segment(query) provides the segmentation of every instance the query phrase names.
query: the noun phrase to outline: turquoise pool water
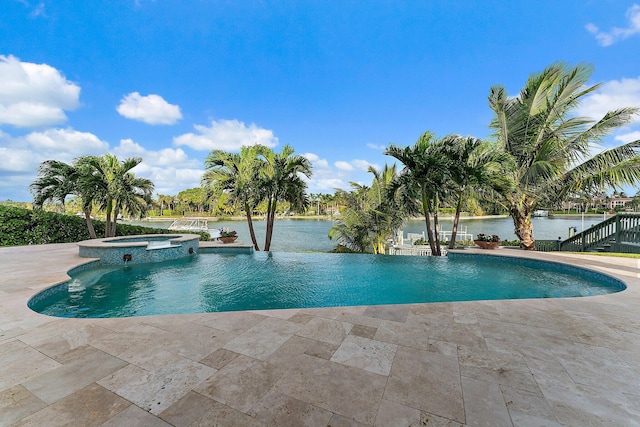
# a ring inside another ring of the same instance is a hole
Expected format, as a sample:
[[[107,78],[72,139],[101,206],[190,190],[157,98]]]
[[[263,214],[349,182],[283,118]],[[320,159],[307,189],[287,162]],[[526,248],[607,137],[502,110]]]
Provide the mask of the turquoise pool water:
[[[72,275],[72,280],[33,298],[28,305],[35,311],[56,317],[115,317],[245,310],[390,304],[456,301],[588,296],[617,292],[626,288],[622,282],[599,273],[560,264],[515,258],[457,254],[445,258],[339,254],[275,253],[258,252],[250,255],[202,254],[196,257],[160,263],[132,265],[126,267],[92,268]]]

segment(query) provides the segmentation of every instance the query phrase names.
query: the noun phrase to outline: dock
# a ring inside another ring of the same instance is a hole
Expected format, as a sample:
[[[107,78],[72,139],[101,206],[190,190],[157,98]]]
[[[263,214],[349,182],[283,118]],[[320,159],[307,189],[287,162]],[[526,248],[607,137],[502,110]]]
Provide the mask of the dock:
[[[205,232],[209,232],[208,223],[209,218],[191,217],[184,217],[186,218],[176,219],[172,223],[167,229],[174,231],[188,231]]]

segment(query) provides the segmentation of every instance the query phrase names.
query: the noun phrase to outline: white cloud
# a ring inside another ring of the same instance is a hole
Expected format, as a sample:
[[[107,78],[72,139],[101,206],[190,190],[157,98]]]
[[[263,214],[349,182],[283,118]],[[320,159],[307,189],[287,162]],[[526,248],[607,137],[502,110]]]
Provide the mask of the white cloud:
[[[377,165],[371,163],[365,160],[357,159],[354,160],[350,163],[355,167],[359,169],[364,171],[368,171],[368,169],[370,166],[375,168],[378,169]]]
[[[585,97],[578,109],[579,114],[597,120],[601,119],[608,111],[625,107],[640,107],[640,77],[636,78],[624,78],[620,80],[614,80],[606,82],[595,92]],[[634,121],[640,120],[640,116],[635,116]]]
[[[329,177],[325,178],[314,179],[312,180],[314,192],[320,192],[333,193],[336,188],[346,189],[349,187],[346,182],[339,178],[332,178]],[[309,189],[312,188],[310,183]]]
[[[349,162],[343,161],[337,161],[334,163],[335,167],[343,171],[353,171],[354,169],[358,169],[366,172],[370,166],[374,167],[374,168],[378,169],[378,166],[369,162],[365,160],[355,159]]]
[[[81,155],[103,154],[108,149],[109,145],[91,133],[77,131],[68,127],[67,129],[48,129],[42,132],[33,132],[25,136],[24,139],[29,147],[33,148],[36,152],[50,156],[60,161],[62,156],[69,160],[72,158]]]
[[[198,133],[187,133],[174,138],[174,144],[178,146],[185,145],[197,150],[208,150],[217,149],[233,151],[238,150],[243,146],[249,146],[257,144],[261,144],[271,148],[278,144],[278,139],[271,130],[262,128],[252,123],[247,127],[244,122],[236,120],[225,120],[223,119],[218,121],[212,120],[210,127],[199,125],[193,125]]]
[[[75,158],[82,155],[102,155],[108,150],[109,145],[91,133],[77,131],[70,128],[65,129],[50,129],[40,132],[33,132],[21,137],[13,137],[0,131],[0,160],[0,183],[0,199],[7,198],[20,201],[26,201],[31,199],[28,189],[30,183],[34,181],[37,176],[37,168],[42,161],[53,159],[69,163]]]
[[[113,151],[119,158],[140,157],[144,160],[134,170],[137,176],[149,179],[155,184],[155,193],[174,195],[186,189],[200,186],[200,179],[204,171],[202,162],[188,157],[182,149],[167,148],[155,151],[147,149],[130,139],[123,139]]]
[[[114,148],[114,153],[122,158],[133,157],[141,157],[144,163],[153,166],[165,166],[173,168],[178,167],[197,168],[203,164],[195,159],[190,159],[182,149],[165,148],[157,151],[147,150],[137,143],[130,139],[122,139],[118,147]]]
[[[160,194],[175,195],[183,190],[200,186],[200,179],[204,171],[203,169],[189,168],[179,168],[170,166],[166,167],[161,167],[150,165],[144,161],[135,168],[136,177],[138,176],[149,179],[154,183],[156,193]]]
[[[0,147],[0,157],[3,160],[0,166],[0,172],[19,172],[32,171],[33,169],[32,154],[30,150],[15,149]]]
[[[116,108],[119,114],[127,118],[153,125],[171,125],[176,123],[183,117],[179,106],[170,104],[160,96],[155,94],[151,94],[147,96],[142,96],[137,92],[132,92],[122,98],[120,105]]]
[[[144,161],[134,169],[135,175],[150,179],[154,183],[156,193],[174,195],[183,190],[189,188],[198,187],[204,170],[197,168],[202,165],[198,160],[190,159],[182,149],[167,148],[156,151],[146,149],[130,139],[123,139],[114,150],[115,154],[122,158],[133,157],[141,157]]]
[[[633,141],[640,140],[640,131],[635,131],[627,133],[618,135],[614,139],[623,143],[628,143]]]
[[[134,169],[136,175],[153,180],[157,192],[161,194],[176,194],[185,189],[200,186],[200,178],[204,172],[202,162],[188,157],[182,149],[167,148],[155,151],[147,149],[130,139],[122,139],[118,146],[110,150],[109,145],[91,133],[68,129],[50,129],[40,132],[33,132],[23,137],[14,137],[0,131],[0,167],[0,200],[9,198],[14,200],[27,201],[31,199],[28,188],[37,176],[37,168],[42,161],[54,159],[69,163],[75,158],[82,155],[101,155],[111,150],[121,159],[132,157],[142,157],[143,162]]]
[[[70,128],[65,129],[50,129],[40,132],[33,132],[25,136],[15,138],[5,133],[0,132],[0,144],[4,161],[0,162],[0,171],[17,171],[35,174],[38,164],[44,160],[53,159],[68,162],[81,155],[100,155],[108,150],[109,145],[91,133],[77,131]]]
[[[56,69],[46,64],[36,64],[22,61],[12,56],[0,56],[0,117],[0,125],[5,124],[25,128],[31,128],[62,123],[68,120],[63,110],[73,110],[79,106],[80,87],[69,81]]]
[[[588,23],[585,27],[588,31],[594,35],[601,46],[609,46],[619,41],[627,38],[636,34],[640,34],[640,5],[634,4],[627,10],[626,14],[628,22],[626,27],[621,28],[617,27],[613,27],[610,31],[601,31],[594,23]]]
[[[334,164],[334,166],[340,170],[345,171],[351,171],[355,168],[348,162],[344,161],[336,161]]]
[[[326,159],[322,159],[317,155],[313,153],[304,153],[306,154],[302,154],[302,156],[308,159],[312,164],[314,168],[327,168],[329,167],[328,163]]]
[[[370,143],[367,143],[366,146],[371,149],[376,150],[382,151],[386,149],[386,146],[382,145],[378,145]]]

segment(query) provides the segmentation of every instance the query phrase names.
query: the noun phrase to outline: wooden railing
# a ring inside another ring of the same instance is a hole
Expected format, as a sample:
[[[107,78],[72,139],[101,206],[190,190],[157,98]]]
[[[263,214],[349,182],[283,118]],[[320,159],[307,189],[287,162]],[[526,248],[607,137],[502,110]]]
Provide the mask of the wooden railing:
[[[555,250],[576,252],[597,251],[606,251],[626,253],[640,253],[640,214],[636,213],[622,213],[614,216],[579,233],[563,241],[536,241],[536,248],[543,251],[553,250],[553,242],[557,245]]]

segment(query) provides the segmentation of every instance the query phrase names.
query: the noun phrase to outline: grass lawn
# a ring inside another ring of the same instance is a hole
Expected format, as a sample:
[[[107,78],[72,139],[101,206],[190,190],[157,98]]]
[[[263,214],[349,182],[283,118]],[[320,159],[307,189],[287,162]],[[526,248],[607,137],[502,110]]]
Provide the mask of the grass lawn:
[[[566,252],[564,253],[569,253],[583,255],[607,256],[611,257],[634,258],[640,259],[640,254],[630,253],[620,253],[598,252]]]

